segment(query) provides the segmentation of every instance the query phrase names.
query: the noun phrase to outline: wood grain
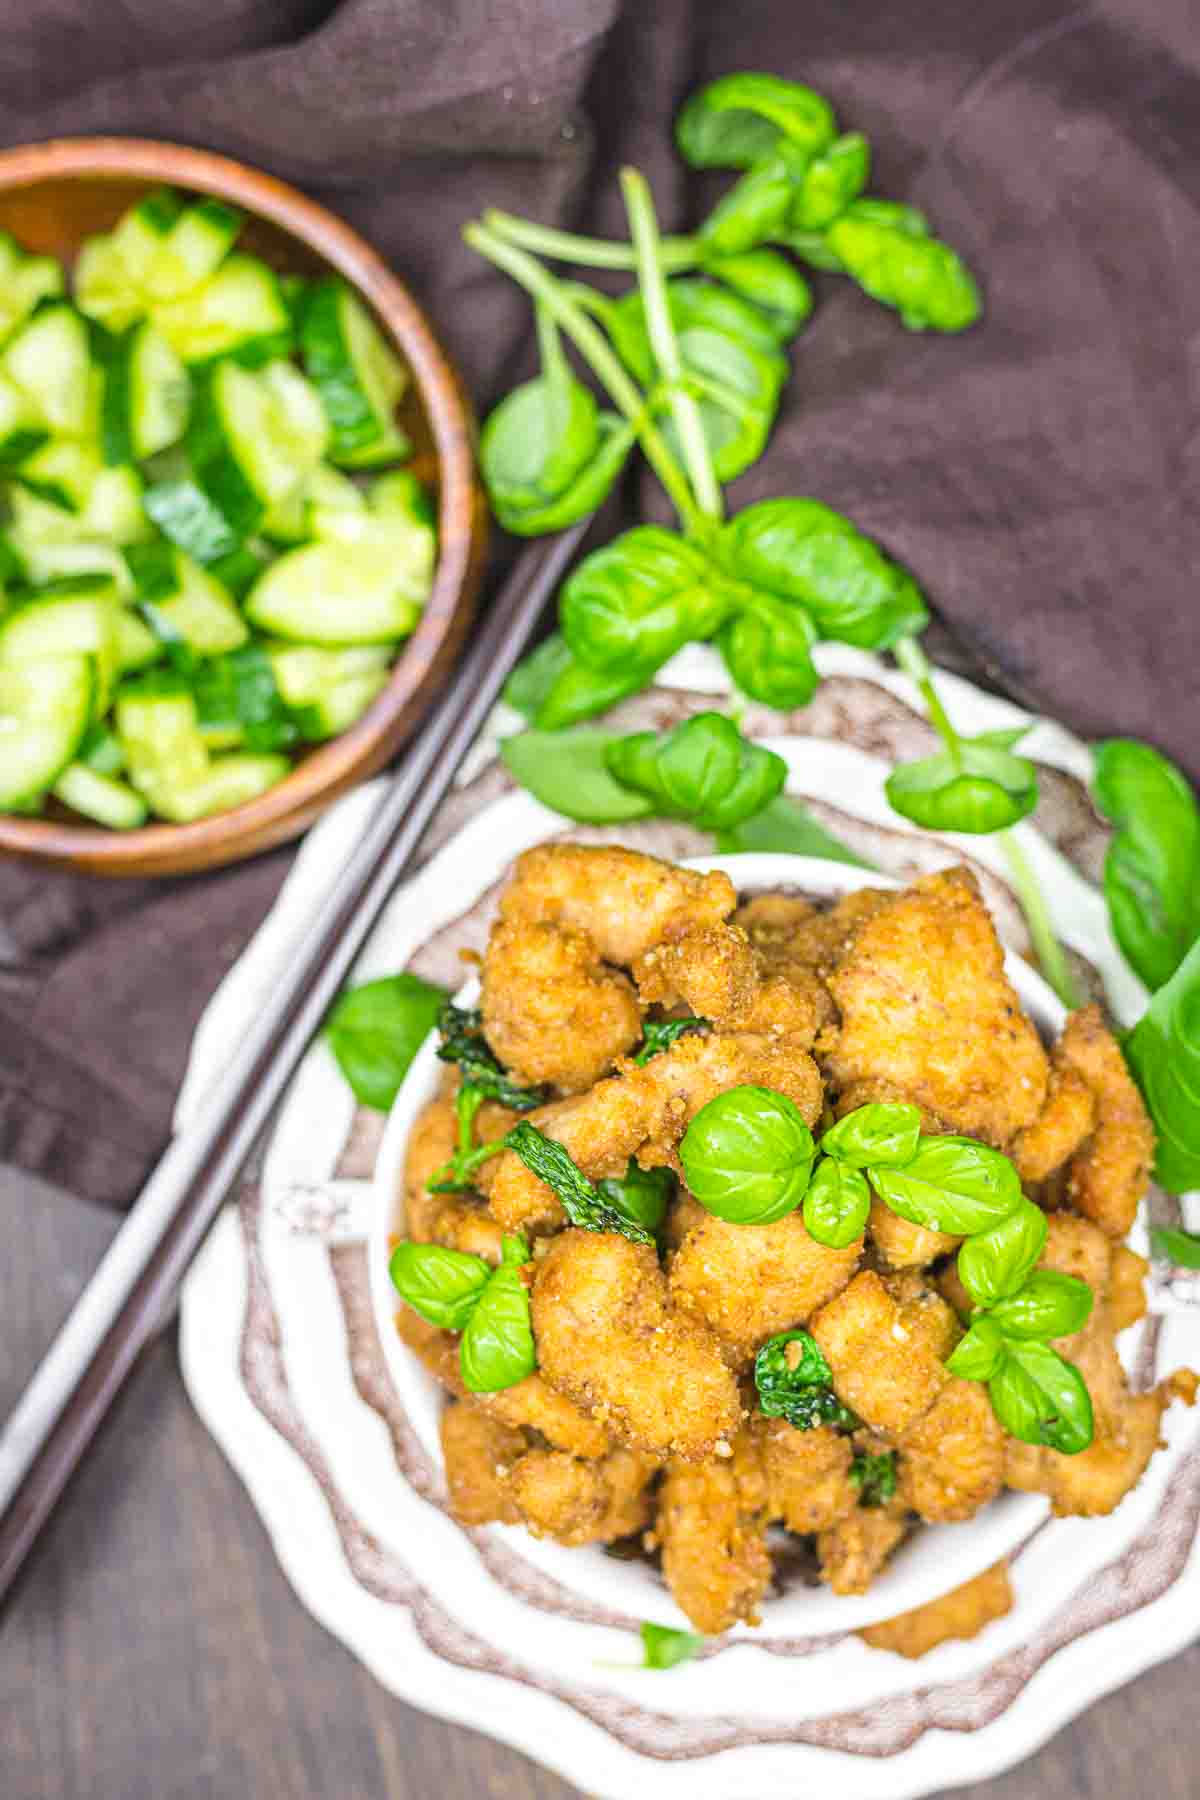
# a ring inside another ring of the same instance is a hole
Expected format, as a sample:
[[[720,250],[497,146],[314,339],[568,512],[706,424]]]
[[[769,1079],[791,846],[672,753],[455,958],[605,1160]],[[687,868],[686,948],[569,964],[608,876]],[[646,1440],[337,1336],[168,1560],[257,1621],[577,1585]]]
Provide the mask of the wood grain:
[[[192,1411],[180,1384],[172,1335],[149,1355],[56,1520],[0,1628],[0,1789],[6,1800],[386,1800],[565,1800],[579,1791],[495,1742],[425,1717],[390,1696],[300,1607],[278,1568],[265,1532],[243,1489]],[[1200,1788],[1200,1715],[1195,1705],[1200,1648],[1194,1648],[1094,1707],[1021,1767],[990,1782],[956,1787],[945,1800],[1194,1800]],[[117,1221],[23,1175],[0,1170],[0,1411],[9,1406],[105,1245]]]
[[[318,275],[336,271],[357,289],[402,353],[413,374],[397,420],[414,443],[413,471],[432,484],[438,500],[439,555],[433,588],[418,624],[375,703],[351,729],[304,755],[284,780],[245,806],[186,825],[157,823],[124,834],[97,828],[54,804],[48,817],[35,819],[0,813],[0,853],[103,875],[163,875],[216,867],[296,837],[341,793],[384,766],[424,716],[449,673],[469,627],[486,548],[486,508],[474,468],[474,423],[469,400],[428,319],[407,288],[362,237],[333,213],[281,181],[224,156],[176,145],[124,138],[78,138],[0,151],[0,226],[38,254],[54,254],[71,265],[84,237],[107,228],[148,189],[164,183],[220,196],[249,214],[241,242],[281,272]]]

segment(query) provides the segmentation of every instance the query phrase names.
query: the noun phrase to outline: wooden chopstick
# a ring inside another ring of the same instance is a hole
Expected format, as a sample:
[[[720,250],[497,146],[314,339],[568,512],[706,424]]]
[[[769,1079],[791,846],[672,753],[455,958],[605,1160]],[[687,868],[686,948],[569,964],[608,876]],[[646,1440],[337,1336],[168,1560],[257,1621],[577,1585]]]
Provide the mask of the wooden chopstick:
[[[346,867],[316,912],[302,949],[202,1104],[194,1122],[171,1142],[0,1434],[0,1602],[144,1347],[167,1317],[179,1283],[256,1143],[430,822],[591,523],[587,518],[564,533],[527,550],[487,613],[446,691],[391,780]]]

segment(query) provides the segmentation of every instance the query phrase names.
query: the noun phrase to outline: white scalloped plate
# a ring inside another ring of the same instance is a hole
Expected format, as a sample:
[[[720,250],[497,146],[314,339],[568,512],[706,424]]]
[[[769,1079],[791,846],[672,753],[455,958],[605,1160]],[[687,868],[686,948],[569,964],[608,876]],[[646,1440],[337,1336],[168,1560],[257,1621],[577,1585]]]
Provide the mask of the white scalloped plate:
[[[1099,1695],[1180,1647],[1195,1633],[1200,1593],[1200,1467],[1191,1417],[1174,1408],[1163,1450],[1142,1485],[1109,1520],[1039,1523],[1040,1502],[1014,1499],[1020,1530],[999,1505],[980,1522],[926,1536],[955,1550],[954,1582],[1016,1543],[1014,1612],[971,1642],[946,1644],[916,1666],[865,1648],[831,1596],[803,1591],[769,1602],[763,1631],[718,1639],[697,1662],[665,1675],[634,1670],[637,1620],[674,1617],[667,1593],[646,1572],[494,1527],[464,1532],[447,1514],[431,1406],[381,1346],[367,1258],[378,1128],[356,1110],[324,1046],[308,1055],[279,1116],[260,1174],[219,1222],[185,1286],[181,1342],[185,1378],[196,1406],[242,1476],[301,1600],[395,1692],[427,1710],[504,1738],[593,1794],[624,1800],[647,1791],[688,1800],[776,1800],[803,1791],[818,1800],[901,1800],[1006,1768]],[[879,799],[881,733],[920,730],[898,678],[871,658],[839,649],[825,659],[838,708],[752,725],[789,759],[796,786],[899,876],[969,850],[1010,936],[1018,929],[990,846],[899,831]],[[393,901],[359,967],[363,978],[408,964],[454,987],[457,948],[479,944],[486,920],[477,902],[520,848],[562,831],[564,823],[524,795],[499,793],[487,743],[451,810],[462,823]],[[316,895],[333,877],[375,798],[367,788],[348,797],[311,833],[270,917],[212,1002],[198,1031],[179,1112],[186,1113],[303,933]],[[1118,962],[1083,866],[1096,855],[1048,814],[1046,829],[1077,856],[1075,867],[1030,825],[1020,830],[1046,881],[1059,931],[1097,966],[1119,1017],[1137,1009],[1140,994]],[[1200,1326],[1181,1312],[1127,1335],[1139,1374],[1200,1358]],[[666,715],[721,691],[713,661],[691,652],[661,676],[652,702]],[[1052,726],[1039,726],[1035,744],[1061,785],[1087,766],[1085,749]],[[968,730],[1019,720],[1016,710],[955,682],[955,714]],[[895,1570],[887,1611],[932,1585],[919,1542]],[[639,839],[674,857],[700,847],[676,828],[657,826]]]

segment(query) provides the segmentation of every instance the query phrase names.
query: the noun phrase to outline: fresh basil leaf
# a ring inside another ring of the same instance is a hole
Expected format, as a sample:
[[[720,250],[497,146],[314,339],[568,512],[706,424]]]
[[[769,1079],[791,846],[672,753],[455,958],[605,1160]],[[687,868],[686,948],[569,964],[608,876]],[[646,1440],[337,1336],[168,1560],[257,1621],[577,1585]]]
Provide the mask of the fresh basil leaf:
[[[871,1165],[905,1167],[916,1155],[920,1138],[920,1108],[907,1103],[872,1102],[856,1108],[824,1133],[820,1141],[821,1152],[856,1169],[864,1169]]]
[[[811,655],[817,632],[804,609],[760,591],[731,616],[718,633],[716,642],[734,683],[743,693],[767,706],[785,711],[806,706],[819,685],[819,676]]]
[[[663,1670],[673,1668],[694,1658],[705,1642],[703,1636],[688,1631],[645,1622],[640,1629],[643,1651],[643,1665],[646,1669]]]
[[[706,1031],[711,1028],[708,1020],[696,1017],[681,1018],[645,1021],[643,1043],[632,1060],[636,1066],[644,1067],[652,1058],[670,1048],[681,1035],[699,1030]]]
[[[946,1361],[946,1369],[956,1377],[983,1382],[989,1381],[998,1373],[1005,1358],[1005,1346],[1003,1334],[987,1313],[975,1319]]]
[[[502,526],[515,535],[529,537],[560,531],[598,509],[610,493],[626,463],[636,439],[635,429],[617,414],[601,410],[596,419],[597,432],[593,454],[566,485],[550,497],[539,500],[519,500],[497,487],[490,492],[493,509]]]
[[[802,176],[789,218],[789,227],[801,231],[822,230],[832,223],[865,188],[870,172],[870,146],[860,133],[852,132],[840,136],[808,164]]]
[[[493,1271],[483,1258],[439,1245],[405,1240],[396,1246],[391,1255],[389,1269],[392,1283],[405,1302],[430,1324],[442,1329],[463,1331]]]
[[[690,819],[702,829],[716,830],[731,826],[758,811],[780,792],[788,770],[782,758],[744,740],[732,720],[717,712],[702,712],[683,722],[663,738],[654,733],[640,733],[612,740],[607,752],[607,765],[617,782],[648,795],[647,807],[665,816]]]
[[[1017,1369],[1028,1385],[1021,1408],[1022,1431],[1017,1431],[1000,1415],[1007,1430],[1027,1441],[1043,1444],[1063,1454],[1074,1455],[1088,1448],[1094,1436],[1093,1409],[1088,1389],[1078,1369],[1045,1343],[1008,1342],[1005,1366],[989,1386],[990,1393],[998,1382],[1013,1385],[1015,1377],[1008,1372]],[[1028,1435],[1028,1389],[1032,1389],[1037,1398],[1037,1436]]]
[[[438,1059],[459,1066],[463,1082],[513,1111],[529,1111],[545,1102],[544,1088],[523,1086],[515,1082],[502,1067],[483,1035],[481,1013],[477,1010],[459,1009],[443,998],[436,1020],[441,1039],[437,1049]]]
[[[810,88],[765,73],[749,72],[726,75],[706,85],[690,97],[676,119],[675,134],[681,155],[693,168],[749,168],[785,140],[811,155],[819,152],[834,139],[836,128],[833,110],[825,99]]]
[[[789,260],[776,251],[763,247],[727,256],[707,256],[702,263],[705,272],[728,287],[741,299],[753,305],[765,316],[775,342],[782,344],[793,338],[811,314],[813,305],[812,289]]]
[[[878,302],[896,308],[908,329],[958,332],[976,321],[982,308],[979,293],[969,270],[951,247],[932,237],[910,235],[907,231],[864,214],[852,205],[827,228],[826,241],[844,271]]]
[[[996,1302],[990,1310],[990,1316],[1007,1338],[1023,1341],[1041,1341],[1069,1336],[1083,1328],[1092,1310],[1094,1297],[1090,1286],[1083,1280],[1056,1271],[1036,1269],[1015,1293]]]
[[[341,1072],[361,1105],[388,1112],[414,1056],[436,1024],[446,998],[445,991],[407,972],[369,982],[344,993],[332,1007],[323,1030]]]
[[[492,1271],[468,1319],[461,1338],[459,1359],[462,1381],[471,1393],[489,1393],[511,1387],[531,1374],[537,1367],[528,1293],[519,1271],[530,1258],[524,1238],[505,1237],[502,1241],[503,1260],[499,1268]]]
[[[722,563],[736,578],[801,606],[811,618],[819,635],[869,649],[889,648],[901,637],[918,634],[929,621],[924,601],[911,576],[858,530],[850,520],[811,498],[781,498],[744,508],[723,530],[719,544]]]
[[[590,554],[576,567],[560,593],[560,615],[563,634],[575,657],[594,670],[610,673],[657,667],[687,642],[711,635],[725,615],[730,600],[727,591],[716,581],[705,553],[679,535],[658,526],[637,526]]]
[[[543,375],[512,390],[488,417],[480,433],[480,466],[497,516],[526,507],[543,505],[565,490],[594,456],[599,444],[598,407],[594,395],[577,379],[555,380]]]
[[[757,813],[737,826],[718,835],[718,847],[723,852],[773,852],[818,857],[864,868],[872,867],[824,829],[797,800],[782,794]]]
[[[1031,1201],[1024,1199],[1007,1216],[989,1229],[968,1238],[959,1251],[957,1266],[959,1276],[972,1299],[979,1305],[988,1307],[1018,1292],[1044,1250],[1048,1230],[1046,1214]]]
[[[517,782],[545,806],[569,819],[595,824],[619,823],[645,816],[653,810],[650,799],[610,775],[606,752],[621,739],[611,733],[595,730],[548,732],[530,730],[501,740],[501,757]]]
[[[804,155],[790,156],[782,149],[777,149],[752,166],[721,198],[703,223],[699,234],[706,251],[714,255],[729,255],[747,252],[767,242],[778,234],[788,219],[807,159]]]
[[[631,1157],[625,1176],[620,1178],[605,1178],[598,1181],[596,1187],[604,1202],[624,1218],[654,1234],[659,1231],[675,1189],[675,1177],[669,1168],[642,1169]]]
[[[817,1242],[832,1248],[847,1248],[861,1238],[870,1212],[870,1193],[865,1176],[856,1168],[825,1156],[817,1164],[803,1199],[803,1219],[808,1232]]]
[[[517,664],[510,675],[503,691],[504,701],[530,723],[534,723],[547,695],[560,675],[575,665],[575,660],[561,633],[554,632],[540,643]]]
[[[584,1175],[564,1147],[523,1119],[508,1133],[506,1141],[531,1171],[552,1189],[572,1224],[580,1228],[600,1232],[616,1232],[637,1243],[653,1244],[653,1234],[634,1218],[606,1199],[601,1190]]]
[[[1153,1228],[1150,1233],[1151,1244],[1154,1252],[1179,1267],[1191,1269],[1200,1269],[1200,1235],[1172,1228]]]
[[[845,211],[848,217],[887,228],[893,235],[920,238],[929,237],[928,222],[916,208],[900,203],[864,196],[852,201]],[[791,225],[780,237],[779,241],[812,267],[827,272],[844,274],[848,272],[840,257],[830,245],[826,229],[806,229]]]
[[[1169,980],[1200,933],[1200,806],[1189,782],[1176,766],[1146,743],[1118,738],[1096,745],[1093,793],[1098,807],[1115,828],[1105,861],[1105,892],[1114,935],[1130,966],[1153,992]]]
[[[1037,771],[1031,762],[1003,749],[982,745],[974,740],[963,740],[956,748],[895,767],[885,783],[885,793],[894,810],[925,829],[973,834],[988,834],[1007,828],[1032,812],[1038,799]]]
[[[755,1359],[754,1377],[761,1410],[766,1416],[781,1416],[798,1429],[810,1429],[826,1423],[851,1431],[860,1424],[856,1416],[838,1400],[832,1385],[832,1372],[813,1336],[800,1327],[773,1336],[760,1349]]]
[[[680,1144],[679,1153],[689,1191],[709,1212],[732,1223],[763,1226],[787,1215],[800,1204],[809,1181],[815,1150],[811,1132],[795,1103],[774,1090],[748,1083],[718,1094],[695,1114]]]
[[[1037,1385],[1026,1371],[1006,1350],[999,1367],[987,1382],[989,1396],[995,1415],[1005,1432],[1021,1441],[1036,1445],[1042,1445],[1043,1398]]]
[[[1196,943],[1168,982],[1153,996],[1148,1010],[1122,1043],[1123,1053],[1144,1098],[1157,1134],[1154,1179],[1167,1191],[1178,1194],[1200,1187],[1200,941]]]
[[[1023,1199],[1020,1181],[1013,1164],[1000,1153],[966,1136],[923,1137],[912,1161],[902,1169],[874,1165],[867,1170],[870,1183],[884,1203],[909,1222],[932,1230],[965,1235],[988,1230],[1015,1210]]]
[[[858,1489],[860,1505],[864,1507],[880,1507],[889,1503],[895,1495],[897,1484],[896,1452],[890,1451],[879,1455],[862,1452],[854,1454],[849,1474],[852,1484]]]

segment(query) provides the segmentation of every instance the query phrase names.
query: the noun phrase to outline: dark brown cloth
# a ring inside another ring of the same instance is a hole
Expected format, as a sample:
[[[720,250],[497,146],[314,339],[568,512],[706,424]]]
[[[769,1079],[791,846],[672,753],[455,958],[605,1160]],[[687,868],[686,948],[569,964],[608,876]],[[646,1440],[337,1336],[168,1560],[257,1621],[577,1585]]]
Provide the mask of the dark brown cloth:
[[[685,228],[721,185],[689,174],[671,151],[670,122],[679,100],[699,82],[734,68],[762,68],[813,83],[874,143],[878,191],[917,201],[981,273],[987,321],[961,339],[915,338],[845,282],[821,282],[819,313],[794,350],[795,377],[768,455],[734,491],[735,504],[776,493],[810,493],[846,511],[912,566],[943,615],[1009,689],[1087,734],[1141,734],[1200,772],[1195,716],[1200,532],[1196,356],[1200,283],[1200,19],[1191,0],[976,0],[535,0],[118,0],[0,0],[0,142],[86,132],[144,133],[209,146],[252,161],[320,196],[376,241],[431,309],[483,410],[511,379],[529,344],[525,301],[461,246],[460,225],[489,203],[594,231],[622,230],[614,170],[632,160],[651,176],[666,228]],[[163,1142],[191,1031],[206,998],[269,905],[288,860],[282,853],[226,874],[166,884],[107,884],[0,869],[0,920],[10,941],[0,973],[0,1159],[15,1160],[97,1200],[124,1205]]]

